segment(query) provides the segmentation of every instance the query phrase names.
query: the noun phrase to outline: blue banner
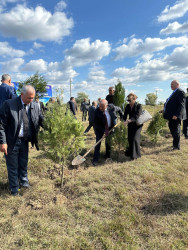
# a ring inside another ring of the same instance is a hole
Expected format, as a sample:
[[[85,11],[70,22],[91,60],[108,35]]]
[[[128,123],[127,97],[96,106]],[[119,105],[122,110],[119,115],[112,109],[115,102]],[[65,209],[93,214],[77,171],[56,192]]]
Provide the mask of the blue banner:
[[[40,101],[44,103],[45,104],[47,103],[52,96],[52,87],[51,85],[47,85],[46,88],[46,90],[47,92],[43,94],[44,96],[40,98]],[[12,82],[14,85],[14,87],[16,90],[17,95],[20,95],[20,92],[18,91],[19,83],[17,82]]]

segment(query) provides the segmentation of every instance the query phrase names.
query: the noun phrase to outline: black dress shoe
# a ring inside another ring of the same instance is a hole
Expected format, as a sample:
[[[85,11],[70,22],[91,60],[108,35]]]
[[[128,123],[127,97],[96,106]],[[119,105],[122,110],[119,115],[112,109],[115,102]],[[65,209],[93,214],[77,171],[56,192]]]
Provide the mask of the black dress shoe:
[[[173,150],[180,150],[180,148],[174,147],[173,146]]]
[[[97,161],[93,161],[92,164],[93,166],[97,166],[98,164],[98,162]]]
[[[19,192],[12,192],[11,190],[11,196],[19,196]]]

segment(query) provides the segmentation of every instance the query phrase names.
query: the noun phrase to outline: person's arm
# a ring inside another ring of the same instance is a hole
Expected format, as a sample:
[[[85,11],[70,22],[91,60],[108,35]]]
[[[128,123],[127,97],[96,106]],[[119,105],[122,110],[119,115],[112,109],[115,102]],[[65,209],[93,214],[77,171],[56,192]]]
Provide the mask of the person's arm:
[[[8,148],[6,140],[5,127],[7,126],[8,118],[7,120],[7,115],[9,111],[9,107],[6,101],[5,102],[1,108],[0,109],[0,151],[6,154],[7,156],[7,150]]]
[[[181,114],[182,114],[185,108],[185,103],[186,97],[184,92],[182,91],[180,91],[179,94],[178,94],[176,99],[177,103],[177,109],[172,118],[174,120],[178,119],[176,118],[181,118]]]
[[[123,114],[122,110],[119,106],[115,106],[114,104],[115,112],[119,114],[121,120],[122,118],[123,120]]]
[[[9,99],[12,99],[17,97],[16,91],[15,88],[10,86],[9,91]]]
[[[130,122],[134,122],[138,119],[142,112],[142,105],[141,104],[137,104],[137,106],[135,110],[135,114],[133,116],[130,120],[132,121]]]

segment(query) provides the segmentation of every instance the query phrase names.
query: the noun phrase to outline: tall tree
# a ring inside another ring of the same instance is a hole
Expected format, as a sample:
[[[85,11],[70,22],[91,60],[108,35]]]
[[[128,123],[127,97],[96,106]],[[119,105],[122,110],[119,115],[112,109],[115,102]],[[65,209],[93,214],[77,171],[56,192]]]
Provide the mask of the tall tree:
[[[84,98],[88,99],[88,95],[86,93],[82,92],[78,92],[77,94],[76,101],[79,105],[84,99]]]
[[[125,97],[125,88],[123,86],[121,81],[119,80],[118,79],[118,83],[119,84],[115,85],[114,102],[114,105],[118,106],[123,110],[126,104]]]
[[[46,88],[47,84],[47,82],[43,76],[42,76],[37,72],[32,76],[31,76],[22,83],[19,83],[19,89],[20,91],[23,85],[31,85],[35,88],[36,92],[36,96],[41,97],[43,97],[46,92],[47,92]]]
[[[158,98],[156,94],[152,93],[148,93],[146,96],[145,103],[147,105],[155,106],[157,101],[157,97]]]

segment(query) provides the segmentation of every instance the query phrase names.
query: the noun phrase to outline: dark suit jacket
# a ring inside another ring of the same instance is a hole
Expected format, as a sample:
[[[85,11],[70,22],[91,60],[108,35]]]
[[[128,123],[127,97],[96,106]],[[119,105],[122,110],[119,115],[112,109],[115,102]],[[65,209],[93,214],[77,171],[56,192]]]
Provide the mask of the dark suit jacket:
[[[185,93],[182,89],[178,88],[175,92],[165,104],[164,113],[164,118],[168,120],[172,119],[173,116],[175,116],[179,119],[182,120],[186,119],[186,113],[185,104],[186,98]]]
[[[123,119],[126,121],[127,119],[127,115],[129,115],[129,119],[134,120],[132,121],[136,121],[139,117],[142,111],[142,105],[135,102],[135,104],[132,109],[132,111],[130,105],[131,104],[127,104],[125,108]]]
[[[97,133],[104,134],[105,130],[105,120],[104,113],[97,107],[94,113],[94,128],[96,135]],[[109,129],[113,128],[115,125],[117,121],[117,113],[119,113],[121,119],[123,116],[123,114],[121,108],[118,107],[113,105],[114,104],[109,104],[111,105],[108,105],[107,109],[110,115],[111,119],[111,127]]]
[[[93,123],[94,121],[94,113],[96,109],[94,106],[90,106],[89,109],[88,113],[89,117],[89,119],[88,117],[89,122]]]
[[[15,98],[17,97],[16,92],[14,88],[14,87],[8,85],[4,83],[3,82],[0,86],[0,106],[1,108],[3,104],[6,100]]]
[[[10,153],[13,149],[19,134],[20,129],[22,120],[22,112],[23,106],[21,101],[21,97],[19,95],[19,97],[5,101],[3,105],[0,109],[0,144],[7,144],[8,146],[8,153]],[[43,118],[38,106],[39,105],[34,102],[33,101],[30,105],[31,119],[34,130],[32,135],[31,142],[33,145],[34,143],[37,149],[38,149],[38,143],[37,136],[40,125],[41,127]]]
[[[74,116],[75,114],[76,116],[75,109],[75,105],[73,101],[69,101],[68,104],[70,109]]]

